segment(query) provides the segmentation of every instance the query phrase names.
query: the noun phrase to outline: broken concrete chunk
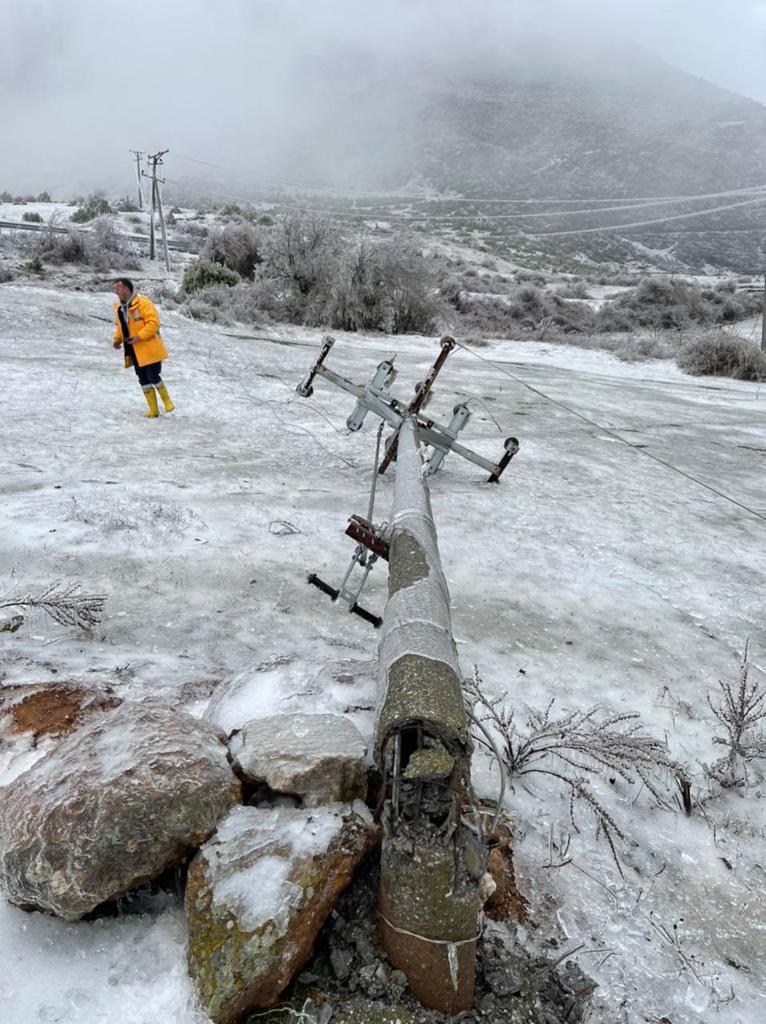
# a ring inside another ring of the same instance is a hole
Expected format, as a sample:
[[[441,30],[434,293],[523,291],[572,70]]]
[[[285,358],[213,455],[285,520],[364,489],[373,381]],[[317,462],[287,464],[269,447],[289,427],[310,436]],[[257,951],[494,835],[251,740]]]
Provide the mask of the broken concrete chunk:
[[[198,848],[212,833],[219,819],[240,799],[240,785],[229,765],[225,743],[214,728],[187,715],[164,709],[151,709],[126,702],[113,711],[104,711],[60,742],[57,747],[0,791],[0,885],[11,901],[25,909],[40,909],[71,921],[147,882]]]
[[[253,783],[265,782],[274,791],[301,796],[306,807],[366,798],[365,742],[355,726],[342,716],[326,714],[292,714],[252,720],[230,741],[231,754],[237,768],[247,780]]]
[[[215,1024],[232,1024],[251,1008],[272,1006],[310,956],[316,936],[354,874],[355,869],[377,840],[377,832],[367,808],[359,802],[352,805],[337,804],[315,810],[304,809],[236,807],[221,823],[215,836],[201,849],[190,867],[185,895],[189,931],[188,968],[200,1004]]]
[[[410,758],[403,776],[407,780],[414,780],[429,781],[445,779],[449,778],[455,766],[455,759],[445,749],[436,747],[424,748],[414,751]]]

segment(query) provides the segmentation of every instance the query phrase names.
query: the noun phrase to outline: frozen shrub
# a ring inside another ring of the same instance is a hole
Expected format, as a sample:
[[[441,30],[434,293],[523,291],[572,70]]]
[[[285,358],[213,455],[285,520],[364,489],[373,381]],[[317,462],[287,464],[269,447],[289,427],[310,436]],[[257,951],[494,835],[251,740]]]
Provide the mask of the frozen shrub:
[[[499,767],[512,785],[525,779],[531,784],[534,776],[544,776],[562,788],[567,798],[570,824],[574,832],[580,831],[575,817],[577,809],[592,813],[597,823],[597,835],[604,835],[619,869],[616,841],[626,839],[624,828],[606,806],[592,782],[600,776],[614,785],[619,781],[637,791],[646,790],[659,806],[672,806],[668,783],[672,778],[688,780],[686,768],[672,759],[665,743],[643,731],[639,715],[634,712],[603,713],[597,705],[581,711],[556,711],[553,697],[542,711],[529,709],[524,721],[500,698],[490,698],[484,691],[481,676],[476,668],[472,679],[463,680],[466,704],[475,728],[474,736],[479,746],[502,762]]]
[[[0,193],[0,202],[5,203],[13,203],[13,197],[11,193],[6,190]]]
[[[532,285],[525,285],[517,290],[512,297],[510,312],[512,319],[522,322],[526,326],[533,327],[538,325],[547,314],[547,300],[543,293],[536,287]]]
[[[42,191],[37,197],[37,202],[44,203],[51,203],[52,199],[48,191]]]
[[[745,787],[748,783],[748,768],[757,759],[766,759],[766,738],[763,733],[763,724],[766,720],[766,690],[762,689],[758,680],[749,680],[750,661],[746,642],[736,687],[727,682],[719,681],[720,693],[718,702],[714,702],[708,694],[707,700],[710,708],[725,732],[725,737],[715,737],[713,742],[726,748],[726,753],[709,770],[709,774],[725,788],[734,787]]]
[[[566,299],[588,299],[588,288],[586,283],[580,279],[576,281],[570,281],[558,288],[557,293],[559,297]]]
[[[104,215],[95,219],[91,229],[90,238],[91,244],[97,249],[111,254],[121,252],[121,239],[113,217]]]
[[[202,252],[203,257],[233,271],[243,278],[252,280],[257,266],[263,262],[262,250],[263,246],[260,234],[254,226],[246,222],[240,222],[212,230],[208,236]]]
[[[79,201],[78,207],[72,215],[71,220],[76,223],[84,223],[92,220],[99,216],[105,215],[113,212],[109,203],[103,195],[93,194]]]
[[[520,283],[529,283],[544,287],[547,283],[544,275],[537,271],[533,271],[524,269],[519,269],[514,275],[516,281]]]
[[[383,282],[389,314],[388,328],[393,334],[410,333],[433,335],[437,331],[443,310],[433,272],[417,247],[401,239],[393,239],[380,245],[380,256]]]
[[[613,304],[605,304],[596,315],[596,330],[609,333],[614,332],[633,332],[637,326],[634,314],[631,310],[615,308]]]
[[[177,304],[179,301],[179,291],[174,283],[166,280],[155,282],[148,285],[145,293],[156,304]],[[122,266],[126,266],[123,262]]]
[[[336,283],[328,304],[327,317],[328,324],[334,328],[349,331],[385,329],[387,318],[386,293],[383,268],[379,250],[365,240],[360,240],[348,259],[340,265]]]
[[[185,308],[196,318],[216,322],[231,324],[237,322],[252,326],[263,323],[266,318],[262,310],[257,286],[242,284],[235,287],[228,287],[224,285],[212,285],[194,293],[192,298],[187,300]]]
[[[183,312],[193,320],[199,320],[205,322],[216,323],[225,322],[225,317],[221,316],[221,311],[202,300],[198,299],[196,293],[189,297],[183,306]]]
[[[184,292],[189,294],[213,285],[225,285],[231,287],[238,283],[240,279],[237,273],[222,265],[200,257],[187,267],[183,275],[181,287]]]
[[[568,302],[554,295],[550,300],[548,307],[548,313],[553,324],[564,333],[571,334],[586,333],[594,329],[596,322],[596,316],[592,309],[586,304],[577,302]]]
[[[517,332],[519,326],[512,316],[509,303],[502,299],[494,296],[470,297],[459,291],[446,297],[461,315],[462,321],[461,328],[495,337],[501,337]]]
[[[50,233],[45,235],[41,240],[37,249],[37,256],[46,262],[57,264],[71,263],[78,264],[88,264],[91,260],[87,240],[83,233],[75,230],[69,230],[66,234]]]
[[[328,298],[342,243],[330,221],[316,214],[297,211],[280,218],[267,238],[264,254],[266,275],[279,281],[288,289],[296,293],[304,300],[313,292],[321,291],[324,298]]]
[[[633,362],[651,359],[664,359],[671,358],[678,353],[678,345],[677,336],[666,333],[654,333],[639,335],[628,335],[620,341],[611,349],[618,358],[627,362]]]
[[[43,219],[41,215],[37,212],[33,211],[25,211],[22,215],[22,221],[30,223],[43,223]]]
[[[91,629],[100,623],[107,596],[96,594],[81,594],[79,584],[63,584],[54,582],[40,590],[21,592],[0,604],[0,609],[23,610],[22,621],[24,617],[34,613],[44,613],[59,625],[87,630]]]
[[[43,261],[55,264],[71,263],[91,266],[102,272],[106,272],[113,263],[115,257],[122,252],[121,239],[110,216],[96,219],[91,231],[72,229],[63,234],[53,230],[55,226],[53,217],[48,230],[36,241],[35,254]]]
[[[702,289],[694,282],[673,278],[644,278],[634,290],[618,297],[611,305],[614,310],[629,313],[632,319],[638,326],[672,330],[682,330],[691,324],[708,325],[734,322],[757,313],[759,305],[759,297],[748,292],[732,290],[730,281],[719,287]]]
[[[1,265],[0,266],[0,284],[6,283],[13,280],[14,276],[10,269]]]
[[[720,332],[712,332],[695,338],[686,345],[677,358],[677,364],[684,371],[694,376],[710,375],[725,376],[748,381],[766,381],[766,353],[754,344],[743,339]]]

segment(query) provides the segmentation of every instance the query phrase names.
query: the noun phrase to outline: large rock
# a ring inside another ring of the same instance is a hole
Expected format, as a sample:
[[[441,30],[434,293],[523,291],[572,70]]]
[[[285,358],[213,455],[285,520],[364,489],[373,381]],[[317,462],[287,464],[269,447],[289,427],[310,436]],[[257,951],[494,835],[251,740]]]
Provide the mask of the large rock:
[[[328,663],[317,670],[316,663],[283,657],[271,659],[230,678],[217,689],[203,717],[229,734],[255,719],[295,713],[325,713],[341,715],[352,720],[371,747],[374,724],[377,683],[377,660],[366,661],[351,659]]]
[[[366,807],[358,802],[353,805],[335,805],[315,810],[284,808],[259,809],[251,806],[234,808],[192,862],[187,880],[186,905],[189,932],[188,967],[201,1006],[216,1024],[231,1024],[252,1007],[271,1007],[310,956],[315,938],[362,859],[375,843],[378,835]]]
[[[62,681],[53,683],[13,685],[0,687],[0,787],[8,784],[48,753],[63,737],[82,725],[88,720],[116,707],[122,702],[109,688]]]
[[[120,705],[121,701],[113,692],[64,682],[3,688],[0,698],[0,737],[6,733],[28,733],[35,743],[42,735],[60,736],[69,733],[82,724],[87,718]]]
[[[0,885],[12,902],[26,909],[40,909],[74,921],[101,904],[153,879],[197,848],[211,835],[219,819],[240,799],[240,786],[229,765],[226,748],[216,729],[185,714],[126,703],[116,710],[102,714],[66,738],[54,750],[0,791]]]
[[[274,791],[301,796],[306,807],[315,807],[327,803],[364,799],[366,795],[365,742],[356,727],[342,716],[327,714],[291,714],[258,719],[250,722],[230,740],[230,751],[235,764],[247,780],[253,783],[265,782]]]

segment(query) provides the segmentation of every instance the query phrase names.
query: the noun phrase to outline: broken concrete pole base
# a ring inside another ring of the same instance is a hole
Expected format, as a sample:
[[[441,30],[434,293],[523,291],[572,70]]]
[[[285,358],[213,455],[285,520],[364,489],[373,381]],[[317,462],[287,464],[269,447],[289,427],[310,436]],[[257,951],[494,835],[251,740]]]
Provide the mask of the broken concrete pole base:
[[[377,842],[378,832],[366,807],[360,801],[352,805],[332,805],[318,809],[236,807],[222,822],[215,836],[199,851],[188,872],[186,906],[189,934],[187,958],[189,972],[200,1005],[215,1024],[234,1024],[248,1010],[273,1006],[292,979],[309,958],[317,935],[363,858]]]
[[[249,721],[230,741],[230,751],[236,768],[248,782],[255,784],[264,782],[274,791],[300,796],[305,807],[317,807],[328,803],[352,801],[366,798],[367,781],[365,766],[366,744],[355,726],[342,716],[329,714],[288,714]]]
[[[476,949],[480,924],[481,900],[479,881],[483,864],[483,851],[470,832],[461,828],[449,843],[428,841],[425,835],[386,837],[382,847],[379,916],[381,942],[392,964],[406,974],[414,998],[424,1006],[446,1014],[455,1014],[470,1009],[474,996]],[[468,871],[465,863],[474,860],[476,871]]]
[[[126,702],[115,710],[104,711],[82,726],[0,792],[0,885],[11,902],[27,910],[44,910],[71,921],[161,875],[169,867],[182,861],[211,835],[219,819],[241,798],[241,788],[228,763],[226,747],[217,729],[190,716],[165,709],[152,709]]]

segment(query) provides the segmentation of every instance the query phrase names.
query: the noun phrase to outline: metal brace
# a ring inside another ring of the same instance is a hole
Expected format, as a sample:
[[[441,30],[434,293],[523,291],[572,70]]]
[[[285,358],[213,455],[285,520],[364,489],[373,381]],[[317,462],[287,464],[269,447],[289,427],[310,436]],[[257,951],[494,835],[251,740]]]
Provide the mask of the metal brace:
[[[378,430],[374,465],[367,517],[352,515],[346,528],[346,534],[358,542],[340,586],[336,588],[313,573],[308,576],[307,581],[329,596],[335,602],[342,600],[348,605],[349,612],[355,614],[379,628],[383,621],[381,617],[360,606],[358,602],[371,570],[379,558],[389,561],[389,528],[387,523],[375,525],[372,521],[377,483],[382,431],[384,425],[382,421]],[[354,588],[348,585],[356,566],[362,568],[361,577]],[[379,371],[383,384],[380,364]],[[361,415],[366,415],[366,408]]]

